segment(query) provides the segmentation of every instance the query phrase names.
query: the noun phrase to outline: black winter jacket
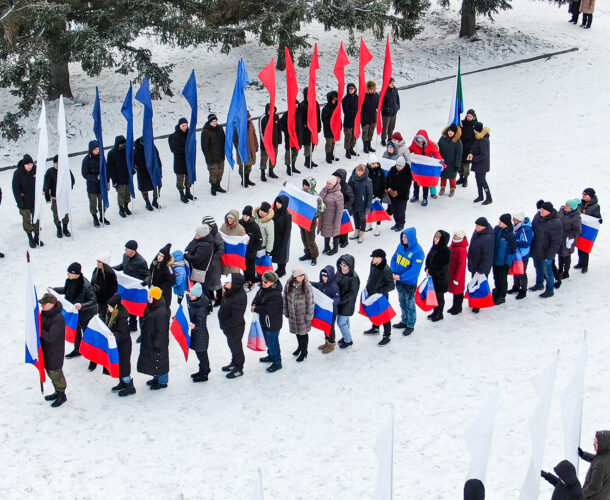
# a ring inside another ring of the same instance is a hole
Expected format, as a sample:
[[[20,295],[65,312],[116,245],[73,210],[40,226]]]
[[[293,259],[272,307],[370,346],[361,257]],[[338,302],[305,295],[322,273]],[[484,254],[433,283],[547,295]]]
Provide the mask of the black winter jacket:
[[[194,301],[189,300],[188,306],[191,322],[196,326],[191,331],[191,336],[190,349],[197,352],[202,352],[207,351],[209,344],[209,332],[207,326],[207,318],[211,311],[210,308],[210,300],[204,293],[200,298]]]
[[[301,120],[303,124],[303,133],[301,143],[301,145],[311,145],[312,141],[311,140],[312,136],[310,131],[307,125],[308,115],[308,110],[309,104],[307,100],[307,87],[303,90],[305,98],[299,105],[297,109],[297,114],[301,114]],[[317,100],[315,104],[316,108],[317,126],[318,132],[322,129],[322,125],[320,113],[320,107]]]
[[[450,273],[449,269],[451,258],[451,251],[448,245],[450,236],[446,231],[440,229],[441,236],[438,245],[433,244],[426,258],[425,264],[425,268],[432,279],[436,293],[446,293],[448,290]]]
[[[282,293],[283,287],[279,280],[267,289],[261,286],[254,298],[252,304],[255,308],[254,312],[258,313],[261,326],[264,331],[273,332],[280,331],[283,325],[283,297]]]
[[[211,268],[214,250],[214,242],[210,233],[206,236],[198,239],[193,239],[187,246],[185,250],[184,257],[194,269],[205,271]]]
[[[218,311],[219,325],[225,335],[242,335],[245,327],[245,321],[244,316],[247,305],[247,294],[243,287],[245,280],[243,274],[231,273],[231,289],[224,291],[221,304]]]
[[[340,185],[342,194],[344,199],[344,209],[347,209],[351,214],[352,210],[354,201],[354,193],[352,188],[347,181],[347,173],[345,169],[337,169],[332,175],[340,177],[341,181]]]
[[[495,237],[493,227],[487,226],[480,232],[474,231],[470,241],[467,260],[468,262],[468,269],[472,274],[479,273],[487,276],[491,269],[493,262],[495,243]]]
[[[79,311],[79,327],[85,329],[90,319],[98,313],[96,297],[90,282],[81,274],[79,278],[72,280],[66,279],[64,287],[57,287],[53,290],[65,296],[66,300],[74,304],[80,303],[82,307]]]
[[[274,116],[274,122],[273,133],[272,138],[274,147],[276,147],[282,143],[282,130],[280,121],[279,117],[277,113],[277,108],[273,108],[275,109]],[[263,144],[264,140],[264,133],[266,129],[267,124],[269,120],[269,105],[267,102],[265,109],[265,113],[261,119],[259,123],[259,131],[260,143]]]
[[[114,147],[108,152],[106,162],[108,175],[114,185],[129,185],[130,176],[127,161],[127,154],[126,141],[124,136],[120,135],[115,137]]]
[[[25,171],[23,160],[20,160],[12,180],[12,188],[18,209],[34,210],[35,198],[36,168],[35,164],[30,172]]]
[[[302,114],[299,112],[298,107],[295,113],[295,130],[299,144],[299,145],[303,145],[304,124],[302,118]],[[290,149],[290,141],[288,127],[288,112],[285,112],[280,119],[280,124],[282,131],[284,135],[284,144],[286,150]]]
[[[88,151],[90,152],[83,158],[82,163],[81,172],[83,177],[86,181],[87,191],[88,194],[101,194],[100,181],[100,156],[92,154],[93,149],[98,147],[97,141],[90,141]]]
[[[354,94],[349,94],[350,87],[357,88],[353,83],[348,83],[346,89],[346,93],[342,99],[342,108],[344,117],[343,122],[343,127],[347,129],[353,129],[355,124],[355,118],[358,111],[358,97],[357,92],[352,93]]]
[[[102,269],[96,267],[92,273],[91,282],[92,287],[95,294],[99,312],[104,316],[106,312],[105,307],[107,305],[108,299],[117,293],[118,287],[117,279],[115,271],[108,265],[104,264]]]
[[[133,257],[129,257],[125,254],[123,254],[122,263],[112,268],[115,270],[122,271],[126,275],[133,277],[142,281],[147,282],[150,276],[148,265],[142,256],[137,252]]]
[[[334,135],[332,131],[331,124],[331,119],[334,112],[337,107],[337,101],[333,105],[332,100],[338,98],[337,91],[332,91],[327,94],[327,102],[323,108],[321,113],[321,117],[323,128],[323,133],[325,138],[329,138],[334,140]]]
[[[538,212],[534,217],[532,224],[532,228],[534,235],[531,247],[530,254],[535,260],[553,260],[561,247],[563,232],[563,226],[558,216],[557,211],[553,210],[548,216],[542,217]]]
[[[246,251],[246,259],[255,259],[257,251],[261,249],[262,243],[262,234],[259,226],[251,216],[250,221],[247,222],[242,219],[238,222],[243,226],[246,232],[250,239],[249,240]]]
[[[462,132],[461,139],[463,147],[462,156],[462,161],[465,162],[468,155],[471,153],[472,147],[475,141],[475,135],[474,126],[477,122],[476,118],[471,121],[465,120],[467,119],[462,120],[462,126],[461,124]]]
[[[207,165],[223,163],[225,159],[225,133],[223,128],[220,124],[213,128],[208,121],[203,128],[201,136],[201,146]]]
[[[574,465],[566,459],[553,468],[557,476],[542,470],[541,476],[551,484],[555,486],[551,500],[583,500],[583,489],[578,479]]]
[[[118,311],[113,321],[111,313],[106,313],[106,323],[114,335],[116,340],[119,354],[119,377],[126,377],[131,375],[131,357],[132,347],[131,334],[129,324],[129,311],[121,304],[117,306]]]
[[[312,286],[320,291],[333,300],[333,316],[336,316],[338,306],[340,302],[340,291],[335,278],[335,269],[329,265],[323,268],[320,272],[319,278],[319,282],[311,282]],[[322,272],[325,272],[328,278],[325,283],[322,278]]]
[[[283,204],[281,209],[275,208],[274,218],[274,243],[272,251],[272,261],[279,264],[285,264],[289,261],[290,245],[290,239],[292,223],[292,217],[287,209],[289,201],[287,196],[282,195],[275,199]]]
[[[353,255],[345,254],[340,257],[337,261],[336,281],[339,288],[340,296],[340,300],[337,311],[338,315],[345,316],[352,316],[355,312],[355,305],[358,298],[360,284],[360,280],[355,270],[355,261]],[[347,274],[343,273],[340,265],[343,260],[349,266],[349,270]]]
[[[349,181],[349,186],[351,187],[354,194],[354,198],[352,208],[352,212],[364,213],[370,210],[373,196],[373,191],[372,182],[366,171],[362,176],[358,177],[354,171]]]
[[[46,172],[44,177],[43,188],[46,202],[50,202],[52,198],[56,198],[56,194],[57,174],[58,169],[54,167],[50,167]],[[73,188],[75,181],[74,175],[70,171],[71,181],[71,187]]]
[[[169,354],[168,350],[169,342],[169,319],[170,313],[163,299],[159,299],[148,305],[143,316],[141,326],[141,343],[140,352],[137,364],[137,371],[152,376],[159,376],[169,372]]]
[[[156,258],[151,262],[149,270],[150,272],[150,280],[149,282],[150,286],[154,286],[159,287],[162,291],[162,297],[169,309],[171,305],[173,288],[176,282],[176,278],[173,269],[169,264],[169,262],[158,262]]]
[[[54,307],[47,311],[41,310],[41,343],[44,359],[45,369],[50,370],[60,370],[63,366],[65,347],[65,323],[62,311],[63,309],[62,303],[58,301]]]
[[[388,117],[396,116],[400,108],[400,101],[398,89],[394,88],[387,87],[386,91],[382,105],[382,116],[390,116]]]
[[[170,149],[174,156],[173,169],[175,174],[179,175],[183,175],[187,174],[187,169],[185,151],[188,129],[185,133],[181,130],[179,125],[175,125],[175,131],[169,136],[168,141]]]
[[[369,165],[367,168],[368,170],[368,177],[371,179],[373,192],[373,197],[383,199],[386,189],[386,175],[383,169],[379,166],[374,168]]]
[[[386,179],[386,187],[389,191],[391,189],[397,192],[396,198],[390,197],[390,199],[405,200],[409,200],[409,194],[412,181],[412,173],[409,165],[405,165],[400,172],[396,166],[391,167]]]
[[[490,171],[490,148],[489,129],[485,128],[479,133],[475,133],[476,139],[472,147],[471,152],[473,156],[472,160],[471,171],[475,173],[485,173]]]
[[[146,166],[146,160],[144,147],[142,138],[138,138],[135,142],[134,151],[134,163],[137,176],[138,190],[143,192],[148,191],[152,191],[154,187],[150,174]],[[162,177],[162,165],[158,150],[154,145],[154,151],[157,158]]]
[[[379,94],[376,92],[372,94],[366,92],[364,100],[362,105],[361,120],[361,124],[366,125],[375,124],[377,121],[377,110],[379,103]]]
[[[393,278],[393,274],[389,267],[385,258],[384,258],[381,263],[377,265],[371,263],[369,276],[366,287],[368,295],[372,295],[376,293],[380,293],[388,297],[389,292],[395,289],[395,283]]]

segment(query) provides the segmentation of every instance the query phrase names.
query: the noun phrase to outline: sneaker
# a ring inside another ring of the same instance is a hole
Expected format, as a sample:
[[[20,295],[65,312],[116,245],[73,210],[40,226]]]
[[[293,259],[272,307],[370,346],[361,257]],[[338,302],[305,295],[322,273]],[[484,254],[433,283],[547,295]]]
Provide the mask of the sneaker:
[[[391,337],[383,336],[381,340],[378,342],[378,346],[383,346],[389,343],[391,339],[389,338]]]
[[[344,349],[348,347],[353,345],[353,341],[347,342],[343,341],[345,342],[340,343],[339,346],[342,349]]]
[[[273,373],[277,371],[282,369],[282,365],[280,364],[276,364],[274,363],[265,370],[269,373]]]
[[[370,329],[363,332],[366,335],[374,335],[379,334],[379,327],[375,326],[372,326]]]
[[[403,329],[407,327],[406,323],[405,325],[402,321],[400,322],[393,325],[392,324],[393,328],[399,329]]]
[[[229,379],[234,379],[244,375],[242,374],[244,374],[242,370],[234,369],[233,370],[228,373],[227,372],[226,378]]]
[[[407,336],[414,332],[414,327],[406,327],[403,331],[403,336]]]
[[[259,358],[259,362],[264,363],[272,362],[272,360],[271,356],[264,356],[266,357]]]
[[[230,372],[234,370],[235,369],[234,365],[230,364],[229,365],[223,366],[222,369],[223,372]]]
[[[546,292],[546,291],[538,296],[540,297],[538,298],[544,298],[542,299],[553,297],[554,295],[554,293],[552,292]]]

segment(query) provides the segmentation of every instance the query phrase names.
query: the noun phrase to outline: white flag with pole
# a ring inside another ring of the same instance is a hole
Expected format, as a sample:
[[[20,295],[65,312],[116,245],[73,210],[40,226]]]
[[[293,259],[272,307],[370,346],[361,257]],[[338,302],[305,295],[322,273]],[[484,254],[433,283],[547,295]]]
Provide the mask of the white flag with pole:
[[[33,220],[33,224],[42,219],[41,218],[43,199],[43,191],[45,171],[46,160],[48,153],[48,136],[46,118],[46,109],[44,101],[42,103],[41,112],[38,124],[39,134],[39,139],[37,157],[35,191],[35,198]]]
[[[393,493],[393,452],[394,430],[394,418],[393,409],[391,409],[390,414],[381,431],[376,441],[374,449],[379,460],[379,466],[373,500],[391,500]]]
[[[68,153],[66,129],[66,121],[63,97],[62,95],[59,100],[58,123],[59,144],[58,149],[58,166],[56,192],[57,214],[61,221],[65,216],[71,212],[71,189],[72,191],[71,176]]]
[[[264,500],[263,488],[262,483],[262,473],[260,469],[259,469],[256,483],[251,495],[251,500]]]

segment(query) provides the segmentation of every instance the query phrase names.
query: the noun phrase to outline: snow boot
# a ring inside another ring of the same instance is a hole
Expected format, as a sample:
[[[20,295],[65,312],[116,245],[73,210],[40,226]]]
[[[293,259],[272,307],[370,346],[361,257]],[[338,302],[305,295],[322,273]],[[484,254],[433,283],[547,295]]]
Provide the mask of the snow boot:
[[[210,186],[211,184],[211,194],[212,196],[216,196],[217,192],[216,194],[216,185],[211,183]]]
[[[334,351],[334,349],[336,345],[336,343],[332,343],[328,341],[327,341],[324,347],[321,351],[324,354],[328,354]]]
[[[353,146],[351,149],[350,147],[350,154],[355,157],[361,156],[354,150]]]
[[[385,336],[385,334],[379,342],[378,341],[378,346],[383,346],[389,343],[391,339],[390,338],[389,336]]]
[[[222,188],[220,184],[220,182],[219,182],[217,183],[216,184],[216,191],[223,194],[227,192],[227,191]]]
[[[57,233],[57,238],[60,238],[60,240],[63,236],[61,225],[62,224],[58,224],[56,225]]]
[[[190,188],[191,187],[186,187],[185,190],[185,195],[188,200],[193,200],[198,199],[191,193]],[[131,215],[129,213],[128,214],[126,209],[126,211],[127,215]]]
[[[371,153],[376,151],[377,150],[373,149],[371,143],[373,141],[368,141],[368,151]]]
[[[294,161],[292,162],[292,166],[291,168],[293,173],[300,174],[301,172],[296,167],[296,161]]]
[[[365,232],[361,230],[358,230],[358,243],[363,243],[364,239]]]
[[[119,214],[121,218],[126,218],[126,213],[125,215],[124,208],[121,206],[119,206]]]
[[[100,221],[98,219],[97,215],[92,215],[93,223],[94,227],[100,227]]]
[[[485,189],[486,198],[482,205],[490,205],[492,202],[492,197],[489,189]]]
[[[128,204],[125,204],[123,208],[126,215],[130,216],[131,214],[132,216],[132,212],[129,209]]]
[[[265,170],[261,170],[261,181],[263,182],[267,182],[266,173],[265,175]]]
[[[473,203],[478,203],[482,201],[484,200],[482,199],[484,199],[482,195],[480,195],[475,199],[474,198]]]
[[[271,356],[264,356],[266,357],[259,358],[259,362],[263,363],[267,363],[272,362],[272,360]]]
[[[351,159],[351,154],[349,150],[346,150],[346,151],[345,155],[347,159]]]
[[[462,185],[462,187],[466,188],[468,185],[467,178],[464,178]]]
[[[333,162],[333,157],[332,153],[326,153],[326,161],[328,164],[332,164]]]
[[[274,168],[275,167],[271,166],[269,168],[269,178],[273,179],[277,179],[278,177],[274,172]]]
[[[71,237],[71,234],[68,229],[68,224],[63,224],[63,234],[67,237]]]
[[[379,333],[379,327],[374,325],[372,325],[370,329],[363,332],[364,334],[369,335],[375,335]]]
[[[47,401],[53,401],[57,399],[58,395],[58,393],[56,392],[50,395],[45,396],[44,399]]]
[[[310,156],[306,156],[305,159],[304,164],[305,168],[309,169],[313,168],[311,166]]]
[[[282,366],[283,365],[274,363],[265,370],[269,373],[273,373],[277,371],[282,369]]]
[[[368,142],[363,140],[363,152],[365,153],[369,153]]]
[[[349,239],[358,239],[359,237],[359,230],[356,229],[353,234],[349,236]]]
[[[178,192],[179,190],[180,201],[185,204],[188,204],[189,202],[189,201],[186,197],[183,189],[179,189]],[[125,215],[123,214],[122,216],[124,217]]]
[[[125,397],[136,393],[136,390],[134,386],[133,379],[131,381],[126,384],[125,385],[118,393],[119,397]]]
[[[256,184],[250,180],[250,174],[245,174],[245,182],[247,186],[255,186]]]
[[[445,194],[446,187],[445,186],[441,186],[439,193],[440,196],[441,194],[441,196]]]
[[[290,165],[286,165],[286,172],[288,176],[292,176],[292,170]]]
[[[519,290],[515,298],[517,299],[515,300],[520,300],[526,297],[526,291],[524,290]]]
[[[36,247],[37,246],[43,247],[44,245],[44,244],[39,238],[39,234],[40,233],[37,232],[33,233],[33,239]]]
[[[119,382],[116,386],[115,386],[111,388],[111,392],[115,393],[121,391],[127,385],[121,378]]]
[[[100,222],[103,222],[104,225],[110,225],[110,221],[109,221],[104,217],[100,217]]]
[[[449,195],[447,196],[452,197],[453,197],[455,193],[456,188],[450,188]]]
[[[67,398],[64,392],[58,392],[57,395],[56,399],[54,401],[51,405],[51,407],[58,407],[60,406],[67,401]]]

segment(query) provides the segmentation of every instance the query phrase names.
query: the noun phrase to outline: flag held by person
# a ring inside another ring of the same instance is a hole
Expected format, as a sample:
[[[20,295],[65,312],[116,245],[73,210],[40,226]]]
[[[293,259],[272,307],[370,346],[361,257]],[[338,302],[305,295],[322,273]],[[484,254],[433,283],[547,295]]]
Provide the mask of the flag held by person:
[[[591,253],[593,246],[598,234],[601,223],[600,219],[585,214],[581,214],[581,232],[576,241],[576,247],[586,253]]]
[[[341,220],[340,235],[348,234],[354,230],[354,228],[352,220],[348,210],[345,209],[343,212],[342,218]]]
[[[66,120],[63,96],[60,96],[58,112],[58,132],[59,136],[58,155],[58,166],[56,190],[57,216],[61,220],[70,213],[71,209],[72,179],[69,163],[69,159],[67,143],[67,137]]]
[[[354,135],[356,138],[360,138],[361,128],[361,117],[362,107],[365,97],[366,89],[365,66],[374,58],[365,44],[363,39],[361,37],[359,59],[359,75],[358,98],[358,110],[355,118],[354,127]]]
[[[99,91],[98,87],[96,85],[96,96],[92,113],[94,123],[93,128],[94,135],[98,143],[99,149],[99,179],[100,191],[105,208],[109,208],[108,191],[108,179],[106,161],[104,152],[102,124]]]
[[[438,307],[438,301],[435,290],[432,278],[427,275],[417,288],[415,296],[415,302],[419,308],[426,312]]]
[[[377,133],[380,134],[382,133],[382,123],[381,112],[385,95],[391,79],[392,77],[392,63],[391,56],[389,39],[389,35],[387,35],[386,47],[383,74],[383,78],[381,91],[379,97],[379,103],[377,111]]]
[[[455,91],[453,95],[452,101],[450,107],[448,122],[447,124],[448,126],[454,124],[459,126],[461,123],[461,113],[463,113],[464,109],[462,86],[461,75],[461,56],[458,59],[458,70],[457,74]]]
[[[275,109],[276,89],[275,61],[273,57],[270,62],[260,72],[258,76],[261,81],[269,93],[270,98],[269,105],[269,118],[264,133],[263,144],[272,165],[276,165],[276,155],[273,142],[273,136]],[[248,158],[247,154],[241,157],[244,158]]]
[[[65,323],[65,339],[66,341],[74,344],[78,327],[78,322],[79,316],[74,304],[66,299],[65,296],[59,294],[51,288],[47,289],[62,305],[62,312]]]
[[[392,220],[390,216],[384,208],[380,199],[375,199],[372,203],[368,214],[366,218],[366,223],[373,223],[381,221],[390,221]]]
[[[280,192],[278,196],[283,195],[287,196],[289,200],[287,209],[291,213],[293,222],[304,229],[309,230],[317,211],[318,205],[317,197],[307,193],[287,183]]]
[[[288,110],[287,123],[289,138],[289,147],[299,149],[301,148],[298,136],[296,131],[295,114],[296,116],[298,92],[299,88],[294,65],[289,48],[285,46],[286,72],[287,94],[287,106]]]
[[[118,290],[117,292],[121,297],[122,304],[130,314],[140,317],[144,317],[144,312],[148,303],[148,290],[143,286],[141,284],[140,280],[134,278],[126,275],[120,272],[117,272]]]
[[[124,101],[121,108],[121,113],[127,122],[126,135],[126,159],[129,175],[128,177],[129,181],[129,191],[132,197],[135,198],[135,192],[133,180],[135,154],[134,145],[133,122],[133,88],[131,82]]]
[[[104,366],[113,378],[119,378],[119,353],[115,337],[108,327],[99,316],[95,315],[89,322],[84,332],[80,346],[79,351],[84,357],[90,361]]]
[[[190,333],[190,320],[186,293],[181,304],[179,304],[176,314],[172,320],[170,327],[170,331],[180,346],[183,352],[186,361],[188,361],[188,357],[191,338]]]
[[[43,353],[41,343],[41,324],[40,311],[29,258],[29,254],[27,254],[28,272],[26,287],[25,316],[25,362],[33,365],[38,369],[41,386],[41,391],[43,390],[42,383],[46,381],[46,377]]]
[[[465,298],[468,298],[469,307],[478,309],[492,307],[495,305],[487,278],[481,274],[475,274],[471,281],[467,284]]]
[[[35,223],[41,219],[43,201],[43,191],[45,174],[44,169],[48,153],[48,137],[46,117],[46,108],[43,100],[41,107],[41,112],[38,124],[39,134],[39,140],[37,157],[36,170],[35,190],[34,212],[32,222]]]
[[[257,351],[266,351],[267,348],[259,318],[259,316],[257,313],[253,313],[252,320],[249,331],[248,338],[247,347],[252,350]]]
[[[320,330],[324,332],[326,336],[329,336],[333,322],[333,300],[318,289],[313,288],[315,305],[314,308],[314,316],[312,322],[312,327]]]
[[[219,231],[225,245],[225,252],[221,258],[223,265],[236,267],[245,271],[246,269],[246,252],[249,239],[249,235],[239,236],[230,236],[225,234],[221,231]]]
[[[247,138],[248,130],[247,105],[245,91],[249,84],[249,76],[243,58],[238,61],[237,75],[232,98],[229,109],[225,130],[225,142],[224,146],[226,158],[232,169],[234,166],[234,160],[233,156],[234,142],[233,138],[236,130],[238,135],[238,145],[237,149],[241,158],[248,158],[248,151]]]
[[[317,43],[314,46],[314,50],[309,70],[309,81],[307,97],[308,104],[307,123],[307,128],[309,129],[311,136],[311,142],[313,145],[317,145],[319,132],[318,125],[318,108],[316,105],[317,101],[316,96],[316,72],[319,68],[318,53],[318,48]]]
[[[373,500],[392,500],[393,496],[393,455],[394,433],[394,412],[392,408],[388,417],[375,443],[374,449],[379,461],[379,466],[377,475]]]
[[[267,271],[273,271],[273,267],[272,260],[271,256],[267,254],[265,249],[257,251],[257,257],[255,261],[255,272],[260,275],[264,274]]]
[[[149,87],[149,78],[145,77],[135,97],[144,106],[142,138],[143,142],[146,166],[151,178],[152,182],[155,187],[162,187],[161,170],[158,157],[155,153],[153,126],[153,112],[152,99]]]
[[[341,137],[342,122],[341,118],[342,108],[342,102],[345,86],[345,66],[349,65],[350,63],[346,53],[342,41],[340,44],[339,50],[333,71],[338,83],[338,96],[337,105],[331,117],[330,124],[335,141],[340,141]]]
[[[434,187],[438,184],[443,168],[441,160],[434,158],[412,153],[411,156],[411,168],[413,180],[423,187]]]
[[[182,93],[191,108],[191,118],[187,135],[185,147],[185,155],[188,177],[191,184],[196,183],[196,167],[197,145],[196,133],[197,121],[197,87],[195,73],[193,69],[192,72],[182,91]]]
[[[386,323],[396,316],[396,313],[391,306],[388,299],[385,295],[378,293],[369,296],[366,289],[362,291],[361,296],[360,308],[359,313],[369,318],[369,319],[374,325],[379,326]]]
[[[517,248],[514,257],[513,262],[509,270],[508,274],[517,276],[521,275],[525,273],[525,269],[521,252],[519,248]]]

